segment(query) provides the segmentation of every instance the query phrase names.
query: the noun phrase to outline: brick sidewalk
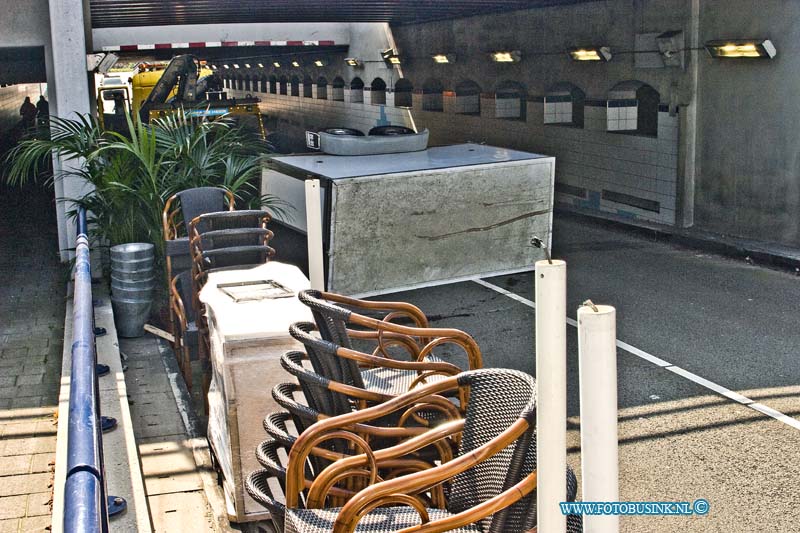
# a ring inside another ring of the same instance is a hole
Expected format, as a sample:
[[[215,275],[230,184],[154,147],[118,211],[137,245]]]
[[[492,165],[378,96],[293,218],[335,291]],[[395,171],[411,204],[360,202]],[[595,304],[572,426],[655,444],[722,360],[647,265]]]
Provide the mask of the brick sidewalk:
[[[4,191],[4,210],[0,212],[0,338],[0,533],[42,531],[49,528],[51,521],[52,475],[56,444],[56,413],[61,366],[66,285],[62,267],[57,258],[57,238],[46,194],[15,194]]]

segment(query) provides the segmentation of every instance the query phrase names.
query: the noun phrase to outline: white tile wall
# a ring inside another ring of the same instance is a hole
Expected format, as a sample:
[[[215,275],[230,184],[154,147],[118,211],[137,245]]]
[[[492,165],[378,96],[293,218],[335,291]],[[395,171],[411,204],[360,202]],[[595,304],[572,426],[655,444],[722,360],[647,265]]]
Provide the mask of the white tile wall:
[[[545,98],[544,107],[544,124],[572,124],[572,102],[548,102]]]
[[[659,202],[661,208],[658,213],[603,200],[592,206],[587,198],[582,199],[556,192],[556,202],[562,205],[591,209],[632,217],[645,221],[674,225],[677,185],[678,117],[671,117],[666,113],[659,113],[659,138],[607,133],[606,106],[584,106],[584,128],[553,128],[544,126],[544,106],[543,102],[527,101],[527,121],[492,120],[484,108],[480,117],[461,115],[448,116],[448,120],[441,120],[441,114],[425,112],[418,108],[414,108],[414,120],[418,127],[428,127],[432,132],[431,144],[447,144],[470,141],[481,142],[556,156],[556,182],[583,188],[594,193],[599,200],[603,189]],[[481,104],[491,105],[495,100],[483,98]]]
[[[526,120],[495,120],[495,106],[509,99],[480,98],[481,116],[449,113],[443,121],[443,113],[422,111],[422,94],[414,94],[412,110],[381,105],[323,100],[260,93],[262,113],[279,118],[279,126],[294,135],[309,129],[335,125],[360,129],[366,133],[372,127],[385,123],[412,126],[411,113],[417,128],[431,129],[431,145],[446,144],[470,141],[479,142],[556,156],[556,182],[583,188],[591,192],[597,203],[562,193],[556,193],[556,203],[624,215],[651,222],[674,225],[675,217],[678,165],[678,117],[659,112],[658,138],[606,132],[608,108],[602,106],[588,105],[584,107],[584,129],[545,127],[543,120],[545,111],[543,102],[529,101],[526,108]],[[659,202],[661,210],[657,213],[600,199],[603,189]],[[458,109],[458,98],[453,97],[447,108]]]
[[[607,107],[607,131],[635,131],[637,128],[638,106],[629,106],[625,107]]]
[[[423,95],[423,109],[433,111],[441,111],[443,108],[443,97],[442,93],[428,93]]]
[[[521,118],[521,98],[496,98],[495,103],[495,118]]]
[[[473,94],[475,95],[456,96],[454,105],[453,112],[461,114],[476,114],[480,112],[480,94]]]
[[[375,126],[387,123],[412,127],[409,110],[366,103],[356,103],[330,100],[322,100],[258,92],[253,95],[261,99],[260,107],[264,115],[278,118],[279,122],[278,128],[293,136],[302,135],[304,131],[333,126],[349,127],[359,129],[365,133]],[[243,96],[243,91],[232,91],[232,96]],[[371,91],[365,91],[364,95],[371,94]]]

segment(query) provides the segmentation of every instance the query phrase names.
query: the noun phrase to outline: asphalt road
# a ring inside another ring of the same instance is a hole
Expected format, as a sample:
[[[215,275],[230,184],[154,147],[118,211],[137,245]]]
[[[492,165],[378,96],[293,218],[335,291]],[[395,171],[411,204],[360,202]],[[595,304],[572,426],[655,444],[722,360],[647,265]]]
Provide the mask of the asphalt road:
[[[555,220],[553,256],[568,262],[568,308],[572,317],[585,299],[617,307],[618,339],[696,375],[796,419],[800,417],[800,331],[796,312],[800,298],[800,279],[795,275],[649,240],[641,236],[602,227],[580,219],[562,216]],[[619,349],[618,370],[620,464],[620,499],[626,501],[691,501],[700,497],[710,501],[710,512],[705,517],[622,517],[622,532],[797,531],[800,517],[800,430],[727,398],[683,376]],[[473,281],[384,296],[413,302],[427,312],[436,326],[458,327],[472,334],[481,346],[486,366],[514,368],[534,373],[534,311],[530,307]],[[576,329],[568,326],[568,460],[580,476],[580,444]],[[532,301],[533,275],[529,273],[487,279],[491,283]]]

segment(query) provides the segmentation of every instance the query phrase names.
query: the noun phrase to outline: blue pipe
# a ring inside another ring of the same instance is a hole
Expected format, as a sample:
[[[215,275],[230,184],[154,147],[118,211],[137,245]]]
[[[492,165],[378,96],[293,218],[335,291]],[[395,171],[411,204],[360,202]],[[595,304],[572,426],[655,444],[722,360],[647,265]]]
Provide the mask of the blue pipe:
[[[99,532],[108,532],[105,486],[102,452],[102,433],[100,417],[98,383],[95,368],[96,363],[89,242],[86,233],[86,212],[80,208],[78,216],[78,233],[74,274],[72,359],[68,427],[67,476],[65,487],[65,510],[63,520],[64,531],[68,533]]]

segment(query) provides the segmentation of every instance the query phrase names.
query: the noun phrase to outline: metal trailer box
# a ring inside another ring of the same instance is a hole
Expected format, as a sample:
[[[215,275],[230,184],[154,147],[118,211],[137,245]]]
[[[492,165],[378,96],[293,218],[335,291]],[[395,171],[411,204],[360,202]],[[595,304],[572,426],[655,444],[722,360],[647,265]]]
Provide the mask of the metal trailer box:
[[[543,258],[543,252],[529,243],[534,234],[550,244],[551,236],[555,158],[537,154],[477,144],[468,143],[407,153],[358,156],[336,156],[321,154],[279,156],[271,159],[262,176],[262,192],[278,196],[291,205],[289,217],[275,217],[282,223],[304,234],[322,233],[325,287],[331,291],[350,295],[367,296],[485,276],[531,270],[536,260]],[[321,223],[309,231],[307,204],[314,200],[304,185],[305,180],[319,180]],[[314,281],[313,244],[309,238],[310,278]]]
[[[256,446],[266,438],[262,423],[266,414],[280,410],[271,395],[274,385],[294,379],[280,366],[280,357],[289,350],[302,349],[302,345],[288,335],[289,325],[299,321],[314,321],[311,312],[295,296],[270,300],[237,302],[217,288],[218,284],[270,279],[277,281],[295,293],[309,288],[309,282],[297,267],[276,262],[271,262],[255,268],[211,273],[199,296],[207,311],[211,349],[212,378],[208,396],[209,412],[208,439],[223,475],[223,488],[229,520],[236,522],[246,522],[269,519],[269,513],[246,493],[244,481],[251,471],[261,468],[255,456]]]

